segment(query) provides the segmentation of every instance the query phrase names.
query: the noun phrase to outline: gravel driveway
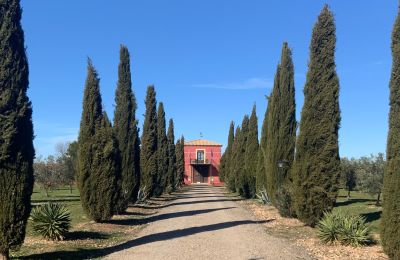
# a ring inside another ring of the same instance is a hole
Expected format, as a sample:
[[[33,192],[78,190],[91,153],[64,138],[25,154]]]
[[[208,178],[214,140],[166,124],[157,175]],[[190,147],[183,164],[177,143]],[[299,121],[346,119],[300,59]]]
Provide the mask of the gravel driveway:
[[[140,232],[129,248],[114,253],[108,256],[109,259],[192,259],[230,259],[311,259],[304,250],[292,244],[288,241],[271,236],[266,233],[261,223],[254,218],[248,211],[240,207],[234,200],[239,197],[229,197],[224,193],[224,189],[203,185],[192,185],[188,191],[178,194],[177,199],[162,207],[152,223]]]

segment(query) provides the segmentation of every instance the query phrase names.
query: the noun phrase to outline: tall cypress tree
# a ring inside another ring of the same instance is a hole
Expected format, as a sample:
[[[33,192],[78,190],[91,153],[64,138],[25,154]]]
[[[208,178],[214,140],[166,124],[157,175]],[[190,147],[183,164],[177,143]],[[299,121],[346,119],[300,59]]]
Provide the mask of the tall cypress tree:
[[[145,102],[146,106],[145,117],[141,141],[141,153],[140,157],[141,175],[141,185],[143,189],[145,188],[150,196],[153,195],[156,187],[157,180],[156,178],[158,174],[157,169],[158,162],[157,147],[158,140],[157,135],[157,108],[156,95],[155,91],[154,86],[149,86],[147,89],[146,101]]]
[[[161,101],[158,106],[157,119],[157,147],[158,161],[156,181],[154,193],[157,196],[161,195],[166,188],[167,183],[168,163],[168,144],[166,132],[166,124],[164,106]]]
[[[116,211],[116,203],[119,192],[117,183],[120,171],[119,164],[120,159],[117,145],[110,122],[106,114],[102,112],[102,108],[98,74],[89,59],[88,64],[88,73],[85,85],[82,114],[78,141],[79,147],[78,151],[79,157],[78,187],[80,191],[82,206],[88,217],[98,222],[109,220]]]
[[[239,140],[240,142],[241,134],[241,127],[237,126],[235,131],[233,145],[232,143],[232,148],[231,159],[229,165],[229,169],[228,167],[229,174],[227,177],[227,186],[230,191],[235,192],[237,191],[237,177],[239,169],[236,169],[237,164],[237,160],[239,157],[239,153],[241,150]]]
[[[245,186],[246,188],[244,193],[245,197],[250,198],[254,198],[256,193],[256,177],[258,158],[259,145],[258,138],[258,119],[256,113],[256,105],[254,105],[252,111],[249,121],[247,139],[246,143],[245,156],[245,172],[246,176],[245,180],[246,184]]]
[[[398,9],[398,14],[394,26],[392,34],[392,70],[390,84],[390,102],[389,125],[386,154],[387,158],[387,163],[384,178],[384,186],[383,193],[384,201],[382,219],[382,243],[385,251],[391,259],[400,259],[400,187],[400,129],[400,49],[400,9]]]
[[[324,212],[331,210],[336,199],[340,169],[340,162],[338,142],[338,132],[340,124],[339,93],[339,82],[336,72],[334,55],[336,42],[334,18],[328,7],[325,5],[313,30],[310,51],[309,69],[307,75],[304,91],[305,98],[300,121],[300,131],[296,146],[295,167],[293,176],[295,188],[295,207],[298,218],[310,226],[314,226],[318,220],[322,217]]]
[[[229,130],[227,147],[226,148],[224,153],[221,158],[220,165],[219,174],[220,172],[220,180],[223,181],[228,178],[230,167],[231,160],[232,148],[234,140],[234,123],[235,122],[231,121]]]
[[[175,179],[176,183],[176,186],[180,186],[185,183],[184,182],[185,162],[184,147],[185,141],[183,135],[177,142],[175,149],[176,149],[176,173],[177,175]]]
[[[166,186],[171,188],[174,189],[178,182],[177,177],[176,153],[175,145],[174,128],[174,124],[173,119],[170,119],[169,122],[167,138],[168,150],[168,169],[166,181]]]
[[[33,188],[33,160],[34,156],[32,114],[31,102],[27,96],[28,83],[28,65],[24,43],[24,33],[20,23],[21,17],[20,0],[2,0],[0,4],[0,199],[0,256],[8,258],[9,249],[17,248],[24,242],[26,224],[31,210],[30,200]]]
[[[236,148],[236,152],[234,164],[234,168],[236,179],[235,181],[236,185],[236,190],[240,195],[244,197],[248,197],[248,193],[249,187],[248,187],[246,170],[245,161],[245,155],[249,129],[249,116],[245,115],[242,122],[241,129],[240,133],[237,138],[238,140]]]
[[[276,81],[269,100],[269,106],[270,110],[267,133],[266,157],[267,159],[266,166],[267,178],[268,182],[267,189],[270,198],[273,204],[276,205],[277,192],[284,187],[281,186],[288,181],[289,175],[289,170],[293,163],[297,125],[295,117],[295,99],[294,76],[294,68],[292,60],[292,55],[287,43],[284,43],[282,49],[281,60],[278,66]]]
[[[114,128],[115,136],[118,142],[118,146],[121,156],[121,178],[120,182],[121,188],[121,192],[120,197],[117,203],[117,212],[123,212],[127,209],[129,201],[134,197],[134,190],[138,178],[136,176],[140,174],[139,169],[138,152],[135,148],[138,134],[137,123],[135,116],[135,112],[137,108],[136,100],[132,89],[130,65],[130,55],[127,47],[122,45],[120,49],[120,63],[118,69],[118,80],[115,98],[116,107],[114,113]]]

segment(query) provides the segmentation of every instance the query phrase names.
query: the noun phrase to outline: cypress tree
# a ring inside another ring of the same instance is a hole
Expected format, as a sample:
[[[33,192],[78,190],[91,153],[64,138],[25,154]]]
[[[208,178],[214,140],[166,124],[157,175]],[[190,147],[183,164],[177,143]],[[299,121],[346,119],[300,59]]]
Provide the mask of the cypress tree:
[[[296,213],[299,219],[310,226],[314,226],[324,213],[331,210],[336,200],[340,167],[338,140],[338,132],[340,124],[339,93],[339,81],[336,73],[334,53],[336,40],[334,18],[328,7],[325,5],[313,30],[310,51],[310,59],[304,92],[305,98],[301,116],[299,136],[296,145],[295,167],[293,176],[295,188],[294,194]]]
[[[147,190],[150,196],[154,194],[156,188],[158,172],[157,171],[158,160],[157,151],[157,145],[158,141],[157,134],[157,108],[156,95],[155,91],[154,86],[149,86],[147,89],[146,100],[145,102],[146,106],[145,117],[141,141],[140,165],[141,167],[141,186]]]
[[[248,193],[249,187],[248,187],[246,170],[245,161],[245,155],[249,129],[249,116],[245,115],[243,119],[240,132],[238,136],[237,135],[238,140],[236,148],[236,152],[234,164],[236,190],[240,195],[246,198],[248,197]]]
[[[244,194],[246,198],[254,198],[256,193],[256,177],[258,158],[259,145],[258,138],[258,119],[256,113],[256,107],[254,104],[252,111],[249,121],[247,139],[245,151],[245,172],[246,176],[245,181],[246,182],[245,186],[245,190]]]
[[[184,148],[185,140],[184,142],[184,137],[182,136],[177,142],[175,149],[176,151],[176,171],[175,184],[176,186],[180,186],[184,184],[185,161]]]
[[[138,135],[137,122],[135,116],[135,112],[137,108],[136,100],[132,89],[130,65],[130,55],[127,47],[122,45],[120,49],[120,63],[118,69],[118,80],[115,98],[116,107],[114,113],[114,131],[121,157],[121,178],[120,182],[121,188],[121,192],[120,197],[117,203],[117,212],[123,212],[127,209],[129,201],[134,197],[134,191],[139,173],[139,161],[138,152],[135,147],[138,140],[137,135]]]
[[[177,176],[176,153],[175,145],[174,128],[174,124],[173,119],[170,119],[169,122],[167,139],[168,149],[168,169],[166,181],[166,186],[175,189],[178,183]]]
[[[237,189],[237,180],[239,169],[236,169],[237,164],[237,160],[239,157],[240,147],[240,143],[239,143],[241,136],[241,127],[237,126],[235,131],[233,145],[232,143],[232,148],[231,159],[227,169],[228,169],[229,173],[227,177],[227,188],[233,192],[239,191]]]
[[[24,242],[26,225],[31,209],[30,203],[33,186],[33,161],[34,155],[33,138],[32,107],[27,94],[28,84],[28,65],[24,43],[24,33],[20,22],[22,13],[19,0],[2,0],[0,4],[0,199],[0,257],[8,258],[9,249],[16,249]]]
[[[274,87],[271,94],[269,101],[270,114],[268,120],[269,129],[267,129],[266,158],[267,158],[266,165],[267,178],[268,182],[267,187],[267,191],[273,204],[277,207],[276,199],[278,191],[283,188],[283,184],[288,182],[289,176],[289,170],[293,163],[297,125],[295,117],[295,99],[294,76],[294,68],[292,60],[292,55],[287,43],[284,43],[282,49],[281,60],[277,70]]]
[[[85,85],[82,116],[78,141],[79,147],[78,151],[79,157],[78,187],[80,191],[81,200],[83,208],[88,217],[98,222],[109,220],[116,211],[116,202],[119,198],[119,191],[117,183],[120,171],[119,166],[120,159],[116,141],[111,124],[106,114],[102,112],[102,108],[98,74],[89,59],[88,64],[88,73]]]
[[[392,43],[391,47],[392,51],[392,70],[390,82],[390,102],[389,125],[389,129],[387,141],[387,151],[386,149],[387,163],[384,178],[383,198],[384,198],[382,221],[382,242],[384,250],[391,259],[400,259],[400,172],[400,142],[399,144],[400,136],[400,56],[400,9],[398,9],[398,13],[392,33]]]
[[[230,167],[231,160],[232,148],[234,140],[234,123],[235,122],[231,121],[229,130],[227,147],[226,148],[221,158],[220,165],[219,174],[220,172],[220,180],[223,181],[228,178]]]
[[[168,165],[168,144],[166,132],[166,124],[164,106],[161,101],[158,106],[157,119],[157,147],[158,161],[156,181],[156,186],[154,192],[156,196],[161,195],[166,188],[167,183]]]

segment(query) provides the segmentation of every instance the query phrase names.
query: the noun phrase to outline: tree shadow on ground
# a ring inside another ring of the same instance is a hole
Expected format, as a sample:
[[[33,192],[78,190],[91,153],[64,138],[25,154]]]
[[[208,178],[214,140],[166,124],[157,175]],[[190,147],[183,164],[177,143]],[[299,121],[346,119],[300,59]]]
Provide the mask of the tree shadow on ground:
[[[107,223],[119,225],[141,225],[146,224],[157,221],[162,220],[173,218],[190,216],[209,213],[212,212],[222,210],[226,210],[231,209],[236,207],[226,207],[224,208],[216,208],[212,209],[196,210],[184,211],[178,212],[168,213],[152,216],[146,218],[140,219],[114,219],[107,221]]]
[[[239,196],[235,195],[236,196],[222,195],[223,196],[215,195],[214,196],[210,195],[212,196],[177,196],[176,200],[184,199],[197,198],[208,198],[206,197],[215,198],[239,198]]]
[[[207,200],[190,201],[184,202],[177,202],[164,205],[154,206],[141,205],[137,205],[136,207],[144,209],[159,209],[168,207],[173,206],[180,205],[199,204],[204,203],[223,202],[230,201],[234,202],[237,201],[241,201],[244,199],[240,198],[234,199],[228,199],[229,198],[225,199]]]
[[[147,235],[139,238],[122,243],[121,244],[104,248],[88,249],[79,248],[74,251],[57,251],[39,254],[36,254],[23,257],[19,259],[83,259],[104,257],[112,253],[121,251],[123,250],[141,245],[183,237],[199,233],[207,232],[229,228],[241,225],[252,224],[259,224],[268,222],[272,220],[262,221],[242,220],[244,221],[235,221],[225,222],[203,226],[193,227],[183,229],[179,229],[170,231]]]
[[[356,203],[368,202],[372,202],[375,200],[371,199],[351,199],[344,201],[336,202],[336,206],[345,206],[350,205]]]
[[[107,239],[111,236],[108,234],[99,232],[89,231],[72,231],[67,234],[65,239],[69,241],[74,240],[78,240],[95,239],[99,239],[104,240],[102,239]]]
[[[381,218],[382,212],[383,211],[376,211],[378,212],[373,212],[361,214],[361,216],[365,218],[367,223],[375,221]]]
[[[46,203],[51,202],[55,203],[64,202],[76,202],[80,201],[80,199],[79,197],[75,198],[71,197],[72,198],[57,198],[53,199],[51,198],[47,199],[33,200],[30,202],[33,204]]]

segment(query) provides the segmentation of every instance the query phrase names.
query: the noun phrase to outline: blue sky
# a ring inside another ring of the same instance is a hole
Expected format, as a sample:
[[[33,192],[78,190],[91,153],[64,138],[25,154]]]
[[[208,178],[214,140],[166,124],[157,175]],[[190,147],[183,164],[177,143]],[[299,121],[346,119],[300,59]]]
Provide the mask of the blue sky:
[[[29,94],[34,108],[35,145],[37,155],[47,155],[55,152],[55,143],[77,139],[81,114],[83,89],[86,75],[86,59],[91,57],[100,75],[104,109],[112,116],[114,107],[114,93],[116,85],[120,43],[127,45],[131,53],[133,87],[138,103],[137,117],[141,128],[143,123],[145,90],[149,84],[155,84],[158,101],[163,101],[168,118],[174,118],[176,136],[184,135],[187,140],[200,138],[200,131],[204,138],[225,144],[230,121],[240,122],[245,113],[249,113],[256,102],[260,126],[266,109],[265,95],[270,92],[283,41],[288,41],[294,53],[297,117],[299,121],[303,98],[303,91],[309,53],[309,46],[312,28],[323,5],[328,3],[335,15],[337,30],[337,45],[336,60],[341,89],[340,100],[342,115],[340,134],[340,156],[356,157],[385,151],[387,130],[389,83],[391,64],[390,39],[398,1],[392,0],[379,1],[345,0],[326,1],[314,0],[294,1],[290,0],[268,1],[218,0],[187,1],[181,0],[157,1],[117,0],[113,1],[99,0],[40,1],[22,0],[25,40],[30,67],[30,85]]]

